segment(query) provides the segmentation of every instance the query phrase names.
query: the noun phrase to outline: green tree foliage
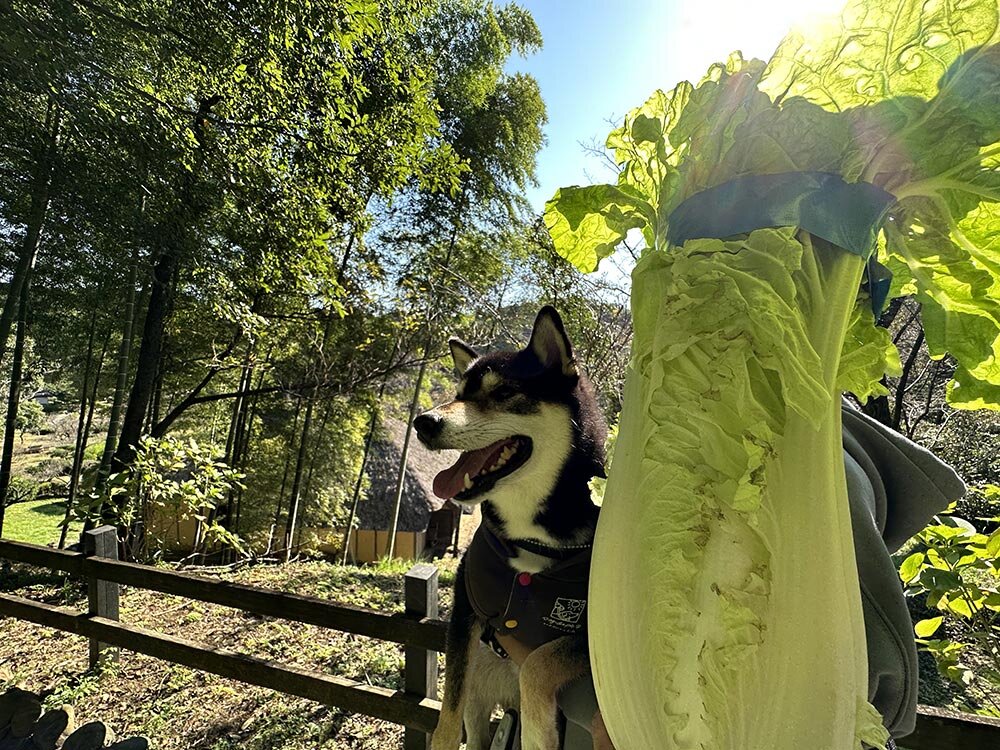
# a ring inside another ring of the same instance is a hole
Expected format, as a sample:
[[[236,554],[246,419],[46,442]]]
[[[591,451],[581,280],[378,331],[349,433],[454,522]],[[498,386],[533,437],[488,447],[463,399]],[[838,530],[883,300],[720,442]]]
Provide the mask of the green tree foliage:
[[[87,391],[95,394],[94,431],[106,430],[115,456],[112,487],[124,486],[142,439],[187,438],[247,479],[227,489],[212,521],[266,549],[271,525],[284,529],[300,446],[302,516],[310,524],[333,522],[354,482],[374,392],[382,382],[437,356],[426,323],[430,289],[452,291],[438,300],[435,315],[456,322],[467,314],[465,294],[493,289],[514,247],[497,228],[516,236],[528,215],[522,190],[534,179],[534,157],[543,140],[544,105],[532,78],[503,72],[509,56],[535,51],[542,41],[530,14],[518,6],[470,0],[330,0],[241,4],[103,0],[4,0],[0,10],[0,280],[5,318],[31,275],[28,327],[46,368],[45,379],[87,421]],[[106,518],[125,519],[125,508],[104,493]],[[85,466],[80,497],[93,493],[96,471]],[[108,420],[115,390],[123,403],[120,421]],[[455,252],[448,279],[440,273],[449,241]],[[302,431],[307,409],[312,427]]]

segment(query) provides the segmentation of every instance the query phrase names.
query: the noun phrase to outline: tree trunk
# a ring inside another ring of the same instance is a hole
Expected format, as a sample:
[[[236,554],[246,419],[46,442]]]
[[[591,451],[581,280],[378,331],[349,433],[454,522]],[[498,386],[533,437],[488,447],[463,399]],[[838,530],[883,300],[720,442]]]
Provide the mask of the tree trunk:
[[[359,500],[361,487],[363,482],[374,434],[378,421],[379,404],[385,389],[385,381],[383,381],[378,400],[372,410],[370,424],[365,440],[361,465],[353,491],[351,508],[344,535],[342,547],[342,564],[347,565],[350,541]]]
[[[303,419],[303,424],[297,456],[289,502],[289,507],[284,536],[284,559],[286,563],[290,561],[292,550],[292,542],[297,521],[303,470],[309,442],[309,437],[316,396],[314,391],[309,398]]]
[[[240,374],[237,396],[232,407],[224,454],[224,462],[231,468],[235,469],[242,436],[242,431],[246,418],[248,399],[253,370],[250,364],[253,350],[253,343],[249,342],[247,346]],[[221,513],[217,508],[212,511],[226,530],[232,531],[234,527],[234,501],[237,491],[233,488],[228,488],[225,501]],[[220,560],[224,565],[232,561],[232,548],[223,548],[220,553]]]
[[[224,460],[229,467],[235,468],[238,458],[242,429],[245,423],[248,404],[247,394],[250,389],[253,371],[251,364],[254,343],[250,342],[247,346],[241,371],[238,388],[239,395],[234,401],[226,443]],[[223,526],[228,530],[232,529],[232,520],[234,496],[234,491],[230,490],[227,494],[225,512],[222,521]]]
[[[20,397],[20,389],[22,382],[22,373],[27,301],[29,291],[30,273],[21,288],[18,307],[17,324],[9,390],[2,451],[0,458],[0,536],[2,536],[5,510],[9,502],[8,493],[11,478],[13,443]]]
[[[126,284],[126,302],[123,316],[122,335],[118,352],[116,377],[104,448],[95,480],[94,493],[97,497],[102,495],[109,475],[116,446],[116,440],[118,433],[118,425],[127,385],[133,334],[139,255],[138,250],[134,250]],[[88,518],[85,528],[89,529],[95,525],[93,519]]]
[[[237,445],[236,460],[235,466],[240,472],[246,467],[250,451],[250,443],[253,433],[254,423],[259,408],[260,396],[255,394],[250,397],[250,404],[247,414],[246,422],[241,431],[241,436]],[[240,528],[243,493],[243,486],[237,488],[235,501],[236,511],[235,524],[233,530],[238,535]],[[257,390],[261,388],[267,367],[271,357],[272,348],[265,357],[264,364],[258,375],[257,384]]]
[[[13,269],[6,299],[0,315],[0,368],[5,357],[8,339],[23,290],[27,285],[37,253],[50,199],[53,169],[59,140],[60,114],[57,106],[50,99],[45,120],[45,140],[35,164],[35,171],[30,183],[30,205],[26,223],[25,237],[20,249]]]
[[[430,347],[429,342],[424,351],[424,357],[419,368],[413,395],[411,401],[408,420],[396,480],[393,518],[389,536],[387,558],[393,559],[395,548],[395,542],[399,519],[407,465],[409,448],[413,429],[413,423],[419,404],[419,400],[427,365],[427,358]]]
[[[163,249],[153,269],[151,290],[136,365],[136,369],[116,447],[111,462],[111,471],[118,472],[124,470],[134,459],[152,393],[161,352],[167,318],[172,306],[173,279],[179,264],[178,249],[171,243]],[[107,520],[113,520],[114,513],[106,513]]]
[[[162,399],[163,381],[162,359],[159,367],[158,367],[149,415],[147,429],[150,429],[160,421],[160,416]]]
[[[319,427],[313,440],[313,444],[312,448],[309,452],[309,466],[306,477],[299,504],[298,514],[302,515],[302,507],[311,494],[312,484],[317,457],[317,449],[321,444],[321,440],[326,428],[332,405],[328,399]],[[298,531],[300,543],[301,543],[301,523]]]
[[[70,518],[76,497],[84,454],[89,434],[90,420],[93,414],[93,399],[91,395],[92,389],[96,395],[96,386],[99,381],[108,339],[106,338],[99,360],[95,377],[91,382],[91,375],[94,368],[93,353],[97,314],[97,308],[95,304],[88,336],[86,362],[81,390],[79,415],[66,506],[58,544],[59,549],[64,549],[68,531]]]
[[[309,464],[303,494],[304,497],[308,497],[311,493],[313,477],[317,459],[317,450],[310,451]],[[319,445],[325,431],[332,408],[332,402],[328,400],[319,428],[314,439],[315,445]]]
[[[285,531],[285,560],[287,563],[290,559],[295,527],[298,519],[302,484],[302,476],[305,460],[309,447],[312,418],[319,387],[313,389],[310,395],[303,420],[303,424],[292,487],[289,502],[289,509]],[[328,315],[324,323],[323,335],[319,350],[320,356],[324,352],[332,330],[332,316]]]
[[[106,339],[99,361],[91,392],[86,421],[84,429],[83,439],[79,455],[79,461],[73,472],[75,479],[74,491],[78,492],[84,464],[86,450],[91,432],[102,372],[109,339]],[[67,504],[67,513],[71,512],[72,504]]]
[[[291,458],[295,437],[299,432],[298,427],[301,410],[301,398],[296,403],[296,408],[291,436],[291,441],[293,445],[289,445],[286,451],[285,460],[281,484],[277,496],[277,503],[275,511],[274,518],[269,537],[267,548],[268,554],[271,551],[274,539],[274,535],[280,521],[285,489],[287,485],[288,476],[291,466]]]

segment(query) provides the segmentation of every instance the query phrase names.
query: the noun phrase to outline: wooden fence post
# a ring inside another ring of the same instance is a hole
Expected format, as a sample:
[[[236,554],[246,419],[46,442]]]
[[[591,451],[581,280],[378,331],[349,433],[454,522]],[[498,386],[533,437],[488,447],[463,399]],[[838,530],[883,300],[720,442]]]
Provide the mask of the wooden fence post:
[[[119,584],[88,577],[88,585],[89,615],[118,621],[119,617]],[[116,527],[106,525],[83,533],[84,551],[85,555],[118,560],[118,544]],[[90,638],[90,668],[96,667],[100,661],[118,661],[118,649]]]
[[[405,575],[404,597],[406,614],[416,619],[438,616],[438,569],[434,565],[420,563],[413,566]],[[404,651],[405,659],[405,673],[404,678],[405,692],[422,697],[437,698],[438,669],[437,652],[428,651],[419,647],[407,646]],[[404,735],[404,750],[430,750],[430,735],[415,729],[407,728]]]

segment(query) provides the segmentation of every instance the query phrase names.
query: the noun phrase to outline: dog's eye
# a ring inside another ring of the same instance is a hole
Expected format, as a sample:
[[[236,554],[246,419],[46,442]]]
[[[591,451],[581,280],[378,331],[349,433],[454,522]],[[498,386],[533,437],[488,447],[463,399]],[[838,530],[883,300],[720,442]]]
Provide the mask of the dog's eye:
[[[494,389],[491,393],[491,397],[495,400],[501,401],[510,399],[517,393],[513,387],[503,385]]]

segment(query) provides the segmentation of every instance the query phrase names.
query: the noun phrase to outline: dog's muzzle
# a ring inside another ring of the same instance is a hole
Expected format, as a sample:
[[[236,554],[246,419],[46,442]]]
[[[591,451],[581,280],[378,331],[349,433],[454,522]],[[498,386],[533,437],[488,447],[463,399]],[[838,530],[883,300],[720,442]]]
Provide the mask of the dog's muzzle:
[[[432,447],[431,442],[440,435],[444,425],[444,419],[439,415],[432,412],[427,412],[418,416],[414,420],[413,425],[417,432],[419,440],[427,446]]]

